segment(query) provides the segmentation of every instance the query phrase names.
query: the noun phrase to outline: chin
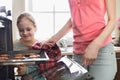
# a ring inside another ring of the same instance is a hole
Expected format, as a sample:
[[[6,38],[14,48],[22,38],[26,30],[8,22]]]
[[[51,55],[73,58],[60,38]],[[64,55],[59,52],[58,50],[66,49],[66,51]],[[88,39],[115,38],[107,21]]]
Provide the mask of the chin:
[[[33,39],[29,38],[24,38],[24,41],[31,41]]]

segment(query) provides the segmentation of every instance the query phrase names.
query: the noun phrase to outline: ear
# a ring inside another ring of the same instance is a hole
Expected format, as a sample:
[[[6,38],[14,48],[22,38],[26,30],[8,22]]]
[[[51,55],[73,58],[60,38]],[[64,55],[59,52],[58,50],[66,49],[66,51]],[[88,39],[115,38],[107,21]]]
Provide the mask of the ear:
[[[37,31],[37,27],[35,27],[35,33]]]

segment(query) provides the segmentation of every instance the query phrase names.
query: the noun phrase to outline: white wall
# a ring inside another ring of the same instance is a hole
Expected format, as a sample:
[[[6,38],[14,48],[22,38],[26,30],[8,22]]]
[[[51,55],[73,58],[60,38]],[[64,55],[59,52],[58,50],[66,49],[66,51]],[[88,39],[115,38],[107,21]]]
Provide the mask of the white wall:
[[[116,0],[116,8],[117,12],[116,10],[117,14],[117,18],[119,18],[120,16],[120,0]]]
[[[120,18],[120,4],[119,6],[120,0],[116,0],[116,13],[117,19]],[[116,41],[115,41],[116,43],[119,37],[119,31],[117,27],[117,24],[114,31],[115,38],[116,36]],[[117,20],[116,19],[116,21],[117,21]]]
[[[16,24],[17,19],[16,21],[18,15],[22,12],[25,11],[25,0],[12,0],[12,19],[13,33],[13,41],[17,39],[19,36]]]

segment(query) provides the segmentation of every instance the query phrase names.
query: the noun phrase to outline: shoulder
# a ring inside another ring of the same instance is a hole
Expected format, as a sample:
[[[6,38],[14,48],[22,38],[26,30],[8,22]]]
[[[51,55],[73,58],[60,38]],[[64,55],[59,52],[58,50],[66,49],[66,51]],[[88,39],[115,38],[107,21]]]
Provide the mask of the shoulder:
[[[20,40],[18,39],[13,42],[13,46],[15,46],[19,44],[20,44]]]

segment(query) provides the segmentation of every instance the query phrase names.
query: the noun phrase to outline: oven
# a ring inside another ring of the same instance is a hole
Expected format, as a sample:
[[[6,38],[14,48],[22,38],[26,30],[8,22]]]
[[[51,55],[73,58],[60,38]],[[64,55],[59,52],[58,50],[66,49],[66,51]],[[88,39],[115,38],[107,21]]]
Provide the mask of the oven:
[[[12,35],[12,21],[9,19],[5,17],[1,16],[0,17],[0,52],[4,51],[8,51],[13,50]],[[0,80],[14,80],[14,71],[13,66],[4,66],[0,64]]]

